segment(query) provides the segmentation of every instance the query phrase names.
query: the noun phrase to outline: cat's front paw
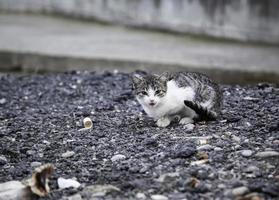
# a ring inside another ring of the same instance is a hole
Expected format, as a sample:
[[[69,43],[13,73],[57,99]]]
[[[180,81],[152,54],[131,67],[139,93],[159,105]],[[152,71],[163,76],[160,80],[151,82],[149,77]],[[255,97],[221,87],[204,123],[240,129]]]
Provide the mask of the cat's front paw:
[[[166,118],[161,118],[156,122],[158,123],[156,123],[158,127],[167,127],[170,123],[171,122],[170,119]]]
[[[179,124],[185,125],[189,124],[193,124],[194,120],[192,118],[184,117],[186,118],[182,118],[179,122]]]

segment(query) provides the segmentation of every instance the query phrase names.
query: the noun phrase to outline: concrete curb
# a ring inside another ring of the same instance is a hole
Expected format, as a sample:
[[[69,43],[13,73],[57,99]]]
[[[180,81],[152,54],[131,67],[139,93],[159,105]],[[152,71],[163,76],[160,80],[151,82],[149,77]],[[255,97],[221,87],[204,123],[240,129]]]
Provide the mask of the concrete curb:
[[[154,73],[160,73],[164,71],[194,71],[204,73],[208,75],[220,83],[227,84],[251,84],[261,82],[270,82],[279,84],[279,73],[260,71],[248,71],[236,69],[232,70],[228,69],[223,69],[210,66],[200,66],[182,65],[171,63],[156,63],[148,61],[127,60],[121,59],[90,58],[67,56],[61,56],[45,54],[27,53],[7,51],[0,51],[0,70],[3,72],[12,72],[35,73],[45,73],[62,72],[74,70],[84,70],[101,72],[106,71],[110,71],[131,72],[137,70],[143,70]]]

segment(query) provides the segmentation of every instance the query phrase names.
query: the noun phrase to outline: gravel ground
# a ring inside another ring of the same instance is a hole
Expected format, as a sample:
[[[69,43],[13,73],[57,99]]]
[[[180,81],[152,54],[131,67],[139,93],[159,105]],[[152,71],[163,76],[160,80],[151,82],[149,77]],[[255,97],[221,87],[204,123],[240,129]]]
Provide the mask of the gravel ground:
[[[158,128],[153,121],[146,116],[132,94],[129,74],[115,73],[106,73],[100,74],[85,72],[73,72],[64,74],[48,75],[0,75],[0,182],[12,180],[21,180],[29,177],[35,167],[47,163],[52,163],[55,167],[55,173],[50,181],[51,192],[49,196],[41,199],[68,199],[67,197],[74,195],[71,199],[152,199],[156,200],[173,199],[249,199],[253,200],[268,199],[279,199],[279,125],[278,121],[279,105],[279,88],[270,84],[260,84],[253,86],[222,86],[224,99],[221,119],[217,121],[196,123],[194,130],[188,130],[174,122],[169,128]],[[59,189],[56,181],[59,177],[75,179],[82,185],[78,188]],[[93,129],[80,131],[83,118],[89,116],[93,121]]]

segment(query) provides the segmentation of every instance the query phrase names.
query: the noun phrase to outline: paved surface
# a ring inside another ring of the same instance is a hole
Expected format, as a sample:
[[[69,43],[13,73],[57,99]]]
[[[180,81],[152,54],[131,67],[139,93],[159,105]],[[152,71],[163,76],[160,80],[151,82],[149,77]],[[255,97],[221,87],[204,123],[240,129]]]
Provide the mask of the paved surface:
[[[172,70],[180,70],[184,68],[199,71],[215,71],[215,74],[221,73],[223,77],[227,73],[240,72],[254,74],[258,79],[274,81],[279,77],[279,46],[272,46],[214,41],[183,36],[131,29],[123,27],[96,24],[89,22],[82,22],[47,16],[27,15],[0,14],[0,42],[1,62],[0,67],[6,66],[10,67],[19,66],[22,68],[36,68],[47,70],[55,70],[62,71],[79,67],[83,69],[101,70],[117,68],[124,71],[131,71],[137,68],[162,71],[167,69]]]

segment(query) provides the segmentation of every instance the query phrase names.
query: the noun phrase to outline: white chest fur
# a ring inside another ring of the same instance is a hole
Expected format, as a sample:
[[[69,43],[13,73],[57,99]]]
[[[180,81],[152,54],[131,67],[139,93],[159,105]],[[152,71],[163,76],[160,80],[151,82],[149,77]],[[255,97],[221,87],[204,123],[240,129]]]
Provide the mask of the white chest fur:
[[[167,92],[165,96],[160,99],[160,101],[156,107],[150,107],[146,105],[142,105],[146,113],[151,117],[155,119],[158,119],[164,116],[171,115],[175,114],[179,112],[183,109],[185,108],[184,101],[185,100],[193,101],[195,93],[193,89],[190,87],[179,88],[176,84],[174,80],[167,82]]]

